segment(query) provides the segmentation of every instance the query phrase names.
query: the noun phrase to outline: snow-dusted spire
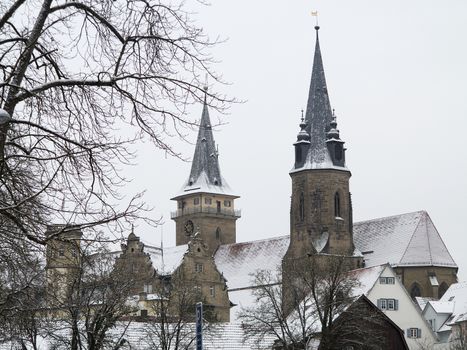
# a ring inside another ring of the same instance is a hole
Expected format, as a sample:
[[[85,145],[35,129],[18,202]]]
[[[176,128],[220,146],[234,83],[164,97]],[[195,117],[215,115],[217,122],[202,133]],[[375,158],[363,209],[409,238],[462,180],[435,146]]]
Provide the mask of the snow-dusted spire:
[[[310,145],[307,151],[306,160],[302,163],[295,164],[291,172],[307,169],[319,169],[341,167],[347,170],[345,164],[337,165],[332,160],[326,144],[328,133],[333,122],[333,115],[329,99],[319,41],[319,26],[315,26],[316,34],[316,40],[313,64],[311,80],[305,117],[306,125],[306,130],[310,137]]]
[[[205,87],[205,97],[196,146],[190,174],[188,181],[188,186],[191,186],[197,182],[204,173],[207,181],[209,185],[222,186],[222,181],[218,159],[218,155],[212,131],[208,108],[206,100],[207,96],[207,87]]]

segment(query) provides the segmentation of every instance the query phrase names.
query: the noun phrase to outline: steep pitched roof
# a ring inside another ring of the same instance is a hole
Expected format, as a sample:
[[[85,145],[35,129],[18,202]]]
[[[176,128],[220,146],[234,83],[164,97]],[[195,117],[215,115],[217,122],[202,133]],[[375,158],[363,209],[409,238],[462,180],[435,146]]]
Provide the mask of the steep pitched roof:
[[[208,108],[205,98],[198,134],[192,165],[189,177],[183,186],[181,193],[172,199],[175,199],[182,195],[189,193],[198,193],[202,192],[211,193],[219,193],[231,195],[232,191],[221,175],[216,145],[214,140]]]
[[[371,266],[389,263],[393,266],[432,266],[457,267],[428,214],[424,211],[410,213],[355,223],[353,228],[354,234],[354,242],[357,248],[363,253],[367,265]]]
[[[228,290],[246,288],[252,286],[252,275],[259,269],[275,272],[280,267],[283,257],[288,249],[290,237],[286,236],[248,242],[223,245],[219,247],[215,255],[215,262],[219,270],[227,280]]]

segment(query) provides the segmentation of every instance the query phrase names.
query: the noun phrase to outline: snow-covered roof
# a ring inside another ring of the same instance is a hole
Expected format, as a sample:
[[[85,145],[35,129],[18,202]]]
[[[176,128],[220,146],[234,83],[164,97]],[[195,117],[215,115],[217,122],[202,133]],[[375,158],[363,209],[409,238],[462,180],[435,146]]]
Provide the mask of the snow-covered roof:
[[[242,325],[237,323],[217,323],[211,325],[203,331],[203,349],[208,350],[245,350],[261,348],[262,349],[270,349],[274,341],[274,337],[267,335],[259,342],[246,339]],[[122,349],[132,349],[147,350],[159,348],[159,343],[158,328],[152,328],[150,322],[117,322],[116,326],[112,328],[107,332],[106,343],[107,348],[114,348],[119,344]],[[69,339],[70,329],[67,324],[57,324],[57,329],[54,334],[38,335],[39,350],[44,350],[52,348],[60,350],[69,348],[69,343],[64,342]],[[191,323],[182,326],[180,337],[180,341],[179,348],[190,350],[196,349],[195,332],[195,324]],[[21,349],[20,342],[11,341],[0,343],[0,350]],[[56,343],[56,339],[65,339],[62,343]],[[175,340],[170,348],[175,349]],[[81,324],[80,331],[85,332],[84,328]],[[176,330],[166,330],[170,334]],[[126,341],[121,342],[122,338]]]
[[[381,274],[388,265],[384,264],[384,265],[373,266],[373,267],[362,268],[350,271],[348,274],[351,278],[354,278],[359,281],[359,285],[353,288],[352,294],[357,297],[361,295],[367,295],[372,288],[378,280]]]
[[[259,270],[266,270],[274,272],[279,268],[289,245],[289,235],[279,237],[248,242],[221,245],[218,249],[215,255],[215,262],[218,269],[225,276],[229,290],[235,289],[246,288],[252,286],[252,275]]]
[[[188,252],[188,245],[187,244],[183,245],[173,247],[164,248],[162,253],[162,248],[145,245],[144,249],[146,253],[148,253],[152,262],[153,266],[159,274],[170,274],[174,272],[176,268],[180,265],[186,252]]]
[[[190,183],[190,180],[187,180],[185,184],[182,187],[178,194],[177,194],[171,199],[176,199],[182,196],[186,196],[188,194],[202,193],[217,194],[238,198],[239,196],[235,195],[233,191],[227,183],[225,179],[221,177],[222,181],[221,184],[216,185],[210,182],[208,177],[205,171],[202,171],[199,176],[194,182]]]
[[[457,267],[429,216],[425,211],[419,211],[394,216],[359,222],[354,224],[354,242],[358,249],[363,253],[365,260],[367,266],[372,266],[389,263],[393,266],[430,266]]]
[[[442,297],[439,302],[443,302],[447,303],[452,302],[453,306],[452,314],[450,318],[446,323],[446,324],[450,325],[464,320],[467,315],[467,281],[456,283],[451,285]]]
[[[419,306],[420,310],[422,310],[423,311],[426,305],[429,301],[436,300],[432,297],[415,297],[416,304]]]
[[[436,313],[444,313],[449,314],[453,312],[454,308],[454,303],[449,301],[438,301],[435,300],[427,302],[432,306]]]

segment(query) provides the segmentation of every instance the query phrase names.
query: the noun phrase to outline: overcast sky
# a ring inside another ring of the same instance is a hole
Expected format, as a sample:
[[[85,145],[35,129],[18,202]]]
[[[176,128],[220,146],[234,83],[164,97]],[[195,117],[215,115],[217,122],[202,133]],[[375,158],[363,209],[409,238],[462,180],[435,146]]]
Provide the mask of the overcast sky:
[[[196,20],[211,37],[229,38],[227,42],[214,48],[214,55],[220,62],[214,67],[231,85],[218,87],[223,91],[247,102],[232,106],[227,117],[211,111],[213,122],[220,116],[226,124],[216,128],[215,138],[219,146],[221,171],[226,180],[241,198],[236,201],[236,207],[242,209],[242,217],[237,222],[237,241],[261,239],[288,234],[291,184],[288,172],[293,164],[293,146],[299,127],[300,110],[306,107],[315,41],[314,18],[309,14],[313,10],[319,10],[320,41],[331,104],[336,110],[338,125],[347,147],[347,165],[352,172],[351,185],[355,221],[364,220],[422,210],[428,212],[459,267],[459,278],[467,281],[467,159],[464,132],[467,128],[467,2],[452,0],[448,2],[434,1],[286,1],[256,0],[214,1],[210,6],[197,8]],[[170,211],[177,209],[170,197],[177,193],[189,174],[191,164],[168,158],[148,144],[140,146],[137,166],[128,172],[134,179],[127,191],[146,190],[146,201],[155,208],[152,217],[164,216],[164,246],[175,245],[175,225],[170,219]],[[141,224],[134,230],[146,243],[161,244],[161,229],[152,229]],[[177,144],[186,157],[192,157],[195,146],[187,144]],[[201,118],[202,105],[193,108],[194,118]],[[194,143],[196,136],[194,132],[190,138]]]

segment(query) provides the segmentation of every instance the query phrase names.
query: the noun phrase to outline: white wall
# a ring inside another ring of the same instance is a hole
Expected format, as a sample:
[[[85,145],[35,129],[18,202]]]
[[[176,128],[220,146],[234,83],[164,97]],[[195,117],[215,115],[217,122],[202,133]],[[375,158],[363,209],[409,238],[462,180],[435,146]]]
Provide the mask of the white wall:
[[[380,275],[382,277],[395,277],[395,284],[380,284],[379,279],[376,282],[372,289],[368,292],[367,297],[377,306],[377,300],[383,298],[390,298],[398,300],[398,310],[393,311],[383,310],[384,313],[404,331],[404,335],[411,350],[420,349],[420,345],[426,346],[426,348],[433,348],[433,345],[436,341],[436,337],[423,317],[419,309],[414,303],[396,276],[394,272],[390,267],[386,267]],[[421,329],[421,338],[417,339],[407,338],[407,328],[417,328]]]

